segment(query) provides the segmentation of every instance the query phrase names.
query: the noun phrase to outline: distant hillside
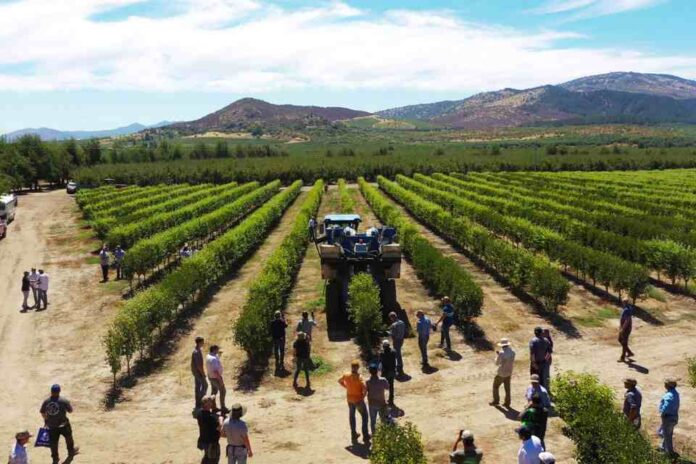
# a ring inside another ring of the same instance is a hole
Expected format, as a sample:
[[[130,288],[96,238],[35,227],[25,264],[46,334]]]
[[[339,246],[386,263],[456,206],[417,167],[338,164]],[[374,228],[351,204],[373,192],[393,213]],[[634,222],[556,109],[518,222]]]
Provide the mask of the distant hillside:
[[[13,141],[25,135],[38,135],[41,139],[46,141],[65,140],[72,138],[79,140],[84,139],[113,137],[133,134],[145,129],[159,127],[171,124],[169,121],[164,121],[154,125],[148,126],[136,123],[126,126],[108,130],[86,131],[62,131],[49,128],[28,128],[8,133],[3,135],[8,141]]]
[[[696,82],[668,75],[628,73],[614,73],[605,75],[587,77],[556,86],[550,85],[524,90],[508,89],[478,94],[462,100],[416,105],[382,111],[376,114],[381,117],[397,119],[421,119],[443,127],[478,129],[531,125],[543,123],[606,123],[619,122],[660,123],[667,122],[696,123]]]
[[[267,129],[302,129],[315,126],[325,126],[337,121],[370,115],[367,112],[338,107],[327,107],[284,105],[277,105],[253,98],[246,98],[234,102],[220,110],[194,121],[177,123],[167,127],[188,132],[228,131],[247,130],[257,126]]]

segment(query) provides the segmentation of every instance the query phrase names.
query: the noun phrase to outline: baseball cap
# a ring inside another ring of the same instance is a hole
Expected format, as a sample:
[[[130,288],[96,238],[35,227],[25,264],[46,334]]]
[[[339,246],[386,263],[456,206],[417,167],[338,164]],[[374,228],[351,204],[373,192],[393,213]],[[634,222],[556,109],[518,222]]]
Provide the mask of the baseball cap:
[[[554,456],[549,452],[546,452],[546,451],[539,454],[540,463],[543,464],[555,464],[556,461]]]
[[[53,384],[51,387],[51,392],[60,392],[61,390],[61,388],[59,384]]]
[[[540,379],[539,376],[540,375],[534,374],[530,376],[530,381],[533,383],[539,383]]]

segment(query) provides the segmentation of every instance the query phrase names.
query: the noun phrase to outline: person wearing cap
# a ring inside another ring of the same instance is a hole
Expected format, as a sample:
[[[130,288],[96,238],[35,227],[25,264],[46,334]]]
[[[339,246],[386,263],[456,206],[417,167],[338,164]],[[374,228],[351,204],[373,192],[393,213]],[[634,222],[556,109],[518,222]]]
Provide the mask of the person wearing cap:
[[[204,338],[199,336],[195,340],[195,346],[192,352],[190,366],[192,374],[194,378],[194,389],[195,407],[196,409],[201,407],[201,399],[207,394],[208,385],[206,378],[204,357],[202,349],[204,344]]]
[[[518,464],[539,464],[540,460],[539,455],[545,451],[539,438],[533,435],[531,429],[525,426],[516,429],[519,438],[522,442],[518,452]]]
[[[499,390],[501,384],[504,386],[505,396],[504,406],[509,408],[511,401],[510,395],[511,385],[511,377],[513,370],[516,353],[512,350],[510,341],[506,338],[502,338],[498,344],[501,350],[496,352],[495,364],[497,367],[497,373],[494,379],[493,386],[493,401],[489,404],[494,405],[498,405],[500,401]]]
[[[286,330],[288,325],[281,311],[276,311],[274,314],[274,318],[270,325],[270,329],[272,340],[274,357],[275,359],[275,370],[276,374],[285,370],[284,363],[286,336]]]
[[[633,357],[634,353],[629,349],[629,340],[632,330],[632,325],[633,307],[630,303],[628,298],[624,298],[622,301],[622,311],[621,313],[618,340],[622,348],[622,352],[618,362],[625,362],[627,357]]]
[[[402,353],[402,349],[405,337],[406,337],[406,325],[404,321],[400,320],[395,312],[389,312],[389,318],[391,322],[389,329],[389,333],[392,339],[393,347],[396,357],[396,369],[398,374],[403,375],[404,371]]]
[[[226,454],[228,459],[228,464],[246,464],[248,458],[253,457],[253,454],[249,438],[247,424],[240,419],[246,414],[246,408],[237,403],[233,405],[230,413],[230,417],[224,421],[222,428],[223,433],[227,440]]]
[[[626,392],[624,396],[623,409],[623,413],[627,420],[638,430],[641,426],[641,416],[642,394],[638,388],[636,379],[632,378],[624,378],[624,385]]]
[[[441,335],[440,348],[443,348],[447,351],[451,351],[450,327],[454,324],[455,310],[448,296],[442,297],[442,312],[441,316],[435,324],[435,327],[441,326],[440,331]]]
[[[38,292],[39,286],[39,275],[37,272],[36,268],[31,268],[31,272],[29,276],[30,286],[33,294],[34,304],[34,308],[39,308],[39,296]]]
[[[387,381],[389,385],[389,398],[388,402],[389,406],[394,406],[394,382],[396,374],[396,370],[397,366],[396,361],[397,357],[395,351],[392,349],[388,340],[384,340],[382,343],[382,351],[380,354],[380,362],[382,375]]]
[[[302,332],[306,334],[307,340],[311,345],[312,339],[312,333],[313,327],[317,327],[317,324],[314,317],[314,313],[311,314],[311,320],[310,315],[307,311],[303,311],[301,320],[298,323],[296,329],[296,333]]]
[[[12,447],[9,455],[8,464],[28,464],[29,462],[26,446],[29,440],[32,436],[27,430],[20,432],[16,433],[15,438],[15,442]]]
[[[387,414],[387,402],[385,396],[386,391],[390,389],[388,380],[379,377],[379,366],[376,364],[371,364],[369,367],[370,378],[365,383],[367,394],[367,401],[369,410],[370,424],[370,430],[374,436],[378,414],[383,424],[388,421]]]
[[[418,320],[416,326],[418,337],[418,344],[422,358],[421,363],[424,368],[429,366],[428,359],[428,354],[427,350],[430,333],[434,328],[430,319],[425,315],[423,311],[419,310],[416,315]]]
[[[346,389],[347,401],[349,409],[349,423],[351,430],[352,443],[356,443],[360,435],[356,430],[356,411],[361,415],[362,425],[362,431],[365,443],[368,444],[370,439],[368,431],[368,413],[364,399],[367,393],[367,389],[359,373],[360,363],[357,359],[351,363],[351,372],[343,375],[338,381],[339,385]]]
[[[548,341],[543,336],[543,329],[537,326],[534,330],[534,337],[529,341],[530,357],[530,374],[537,374],[540,378],[540,383],[545,386],[547,383],[545,376],[547,372],[546,368],[547,358],[550,349]]]
[[[297,333],[297,338],[293,344],[293,348],[296,367],[295,368],[293,383],[293,388],[298,389],[298,384],[297,382],[300,371],[304,371],[306,383],[305,388],[309,389],[311,388],[309,371],[311,366],[311,347],[307,335],[303,332]]]
[[[538,395],[534,395],[531,401],[531,405],[524,410],[520,415],[520,420],[523,426],[525,426],[531,430],[533,435],[539,438],[543,446],[545,447],[544,440],[547,427],[548,416],[548,412],[541,404],[541,400]]]
[[[60,396],[61,388],[58,384],[54,384],[51,388],[51,395],[42,404],[40,411],[49,432],[49,440],[52,460],[53,464],[59,464],[59,452],[58,452],[60,436],[65,438],[69,459],[79,453],[79,448],[75,447],[70,423],[67,414],[74,412],[71,404],[67,399]]]
[[[211,345],[209,349],[209,353],[206,357],[206,365],[207,375],[211,388],[211,394],[214,396],[219,394],[221,410],[225,415],[228,411],[225,404],[226,390],[223,375],[223,367],[219,357],[222,353],[217,345]]]
[[[659,433],[662,438],[662,442],[660,446],[661,450],[670,455],[674,455],[673,438],[674,429],[677,424],[679,419],[680,395],[676,389],[677,385],[677,379],[670,377],[665,379],[664,386],[666,391],[661,400],[659,406],[659,410],[661,418],[661,424]]]
[[[539,456],[540,464],[555,464],[556,462],[554,455],[547,451],[545,451],[539,454]]]
[[[201,408],[196,412],[196,417],[199,428],[199,436],[197,444],[198,449],[204,452],[201,464],[218,464],[221,452],[219,443],[222,426],[222,422],[220,416],[214,411],[215,405],[215,397],[211,396],[204,396],[201,401]]]
[[[480,463],[483,457],[483,452],[475,446],[473,433],[468,430],[461,429],[458,434],[453,446],[450,455],[450,464],[476,464]],[[463,450],[457,450],[458,444],[461,442],[463,446]]]
[[[527,402],[527,408],[532,404],[532,399],[535,395],[539,396],[542,406],[547,409],[551,409],[551,401],[548,392],[540,383],[539,375],[534,374],[530,376],[530,385],[527,390],[525,396]]]

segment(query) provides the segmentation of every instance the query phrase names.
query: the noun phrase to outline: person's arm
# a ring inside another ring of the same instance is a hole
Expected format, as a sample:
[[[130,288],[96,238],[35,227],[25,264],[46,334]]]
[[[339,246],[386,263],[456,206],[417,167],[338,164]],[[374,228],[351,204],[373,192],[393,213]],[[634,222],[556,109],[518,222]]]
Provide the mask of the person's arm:
[[[248,434],[244,434],[243,436],[243,440],[245,444],[246,448],[248,452],[248,457],[253,457],[253,453],[250,442]]]
[[[457,438],[453,445],[452,450],[452,452],[456,452],[458,444],[461,440],[461,434],[462,432],[460,431],[457,436]]]
[[[496,366],[500,366],[502,363],[502,359],[503,353],[501,352],[497,352],[496,358],[495,360],[495,364]]]
[[[345,380],[344,376],[341,376],[338,381],[339,385],[340,385],[344,388],[346,388]]]
[[[66,400],[66,411],[69,413],[73,413],[73,408],[70,402]]]
[[[202,354],[201,353],[201,357],[198,359],[197,364],[197,368],[201,376],[205,377],[206,374],[205,373],[204,362]]]

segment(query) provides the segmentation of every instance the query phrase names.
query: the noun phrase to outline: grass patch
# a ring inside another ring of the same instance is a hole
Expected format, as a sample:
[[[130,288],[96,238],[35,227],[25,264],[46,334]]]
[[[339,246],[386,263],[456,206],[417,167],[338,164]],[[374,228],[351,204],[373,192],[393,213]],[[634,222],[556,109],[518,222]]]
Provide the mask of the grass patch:
[[[100,264],[100,258],[97,256],[89,256],[85,258],[86,265],[87,264],[92,265],[96,265]]]
[[[649,285],[646,290],[646,292],[647,296],[658,301],[662,302],[666,302],[666,297],[663,291],[651,285]]]
[[[312,361],[314,365],[314,369],[312,371],[312,376],[321,376],[330,373],[334,371],[334,367],[323,358],[319,356],[312,356]]]
[[[690,357],[692,358],[687,358],[688,374],[688,381],[691,387],[696,388],[696,357]]]
[[[574,318],[575,321],[580,325],[586,327],[602,327],[605,325],[605,321],[616,318],[618,315],[615,309],[608,307],[603,307],[597,311],[587,315]]]

